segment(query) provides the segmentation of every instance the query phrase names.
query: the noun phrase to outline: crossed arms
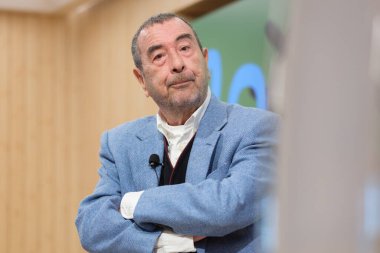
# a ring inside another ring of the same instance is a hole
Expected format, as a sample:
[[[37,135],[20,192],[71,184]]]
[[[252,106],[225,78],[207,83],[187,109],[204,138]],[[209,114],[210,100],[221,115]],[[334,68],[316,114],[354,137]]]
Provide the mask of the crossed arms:
[[[103,136],[100,155],[102,166],[99,170],[100,179],[93,193],[81,203],[76,223],[83,247],[90,252],[111,252],[115,253],[136,252],[152,252],[163,226],[171,228],[174,233],[193,236],[221,237],[250,225],[259,219],[259,201],[265,193],[272,179],[273,159],[273,146],[275,142],[275,126],[271,126],[273,120],[260,122],[260,124],[267,124],[254,134],[248,132],[238,141],[229,162],[211,172],[205,180],[195,185],[189,183],[151,188],[144,190],[135,208],[133,220],[124,219],[121,215],[119,210],[121,200],[123,196],[117,167],[109,147],[107,134]]]

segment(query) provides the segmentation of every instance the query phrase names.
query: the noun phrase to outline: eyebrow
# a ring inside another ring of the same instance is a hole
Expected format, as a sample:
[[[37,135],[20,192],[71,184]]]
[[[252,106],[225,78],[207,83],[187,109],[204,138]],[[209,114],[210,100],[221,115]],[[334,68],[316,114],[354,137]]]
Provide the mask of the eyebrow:
[[[176,38],[176,42],[177,42],[183,39],[188,39],[192,40],[193,38],[193,36],[192,35],[188,33],[185,33],[180,35]]]
[[[176,39],[175,41],[177,42],[184,39],[188,39],[192,40],[193,38],[193,36],[192,35],[188,33],[184,33],[184,34],[179,35]],[[154,45],[148,48],[147,53],[149,57],[154,51],[162,48],[164,46],[160,44],[157,45]]]
[[[150,56],[154,51],[159,49],[163,47],[162,45],[154,45],[150,47],[149,47],[147,51],[148,56]]]

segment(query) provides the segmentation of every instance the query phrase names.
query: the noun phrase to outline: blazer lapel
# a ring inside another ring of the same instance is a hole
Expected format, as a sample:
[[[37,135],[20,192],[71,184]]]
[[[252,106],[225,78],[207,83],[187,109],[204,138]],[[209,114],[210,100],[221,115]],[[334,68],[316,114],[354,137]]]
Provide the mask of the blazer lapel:
[[[202,119],[195,138],[191,152],[188,164],[186,176],[186,182],[193,184],[199,183],[205,179],[209,170],[211,159],[218,140],[220,136],[220,131],[227,122],[227,107],[215,97],[213,95],[205,113]]]
[[[154,170],[149,164],[149,157],[153,154],[157,154],[160,158],[161,163],[163,159],[164,146],[162,134],[157,130],[155,118],[149,122],[146,126],[136,133],[137,142],[136,145],[136,149],[134,153],[137,156],[130,160],[137,162],[131,167],[132,171],[133,179],[138,190],[142,190],[158,186],[159,181],[157,177],[159,178],[161,171],[161,166],[157,166]]]

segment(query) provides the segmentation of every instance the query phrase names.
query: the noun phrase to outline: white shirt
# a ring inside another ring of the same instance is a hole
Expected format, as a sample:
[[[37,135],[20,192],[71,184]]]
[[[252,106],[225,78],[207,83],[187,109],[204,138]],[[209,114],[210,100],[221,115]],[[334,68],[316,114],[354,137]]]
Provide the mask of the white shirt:
[[[169,125],[158,113],[157,116],[157,128],[166,138],[168,142],[168,154],[173,166],[176,164],[181,153],[197,131],[201,120],[207,108],[211,98],[211,93],[210,88],[208,88],[206,100],[203,103],[189,118],[184,125],[174,126]],[[192,236],[188,236],[176,234],[168,230],[164,230],[158,239],[155,248],[155,252],[160,253],[192,252],[195,252],[196,250]],[[140,197],[143,193],[143,191],[138,192],[127,192],[122,199],[120,206],[120,211],[123,217],[127,219],[133,219],[133,213]]]
[[[157,127],[160,132],[165,136],[168,142],[168,151],[169,157],[173,166],[174,167],[177,162],[180,155],[183,151],[198,129],[201,120],[206,110],[211,98],[211,93],[209,89],[208,90],[207,97],[203,103],[189,118],[184,125],[172,126],[167,124],[167,122],[157,113]]]

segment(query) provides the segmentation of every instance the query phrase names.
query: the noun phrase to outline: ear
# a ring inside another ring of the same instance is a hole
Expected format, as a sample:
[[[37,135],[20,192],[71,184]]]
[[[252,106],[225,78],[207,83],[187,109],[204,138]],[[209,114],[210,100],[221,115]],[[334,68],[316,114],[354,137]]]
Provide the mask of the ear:
[[[149,97],[149,94],[146,88],[145,81],[144,77],[141,70],[137,68],[134,68],[133,71],[133,73],[138,81],[143,90],[146,97]]]
[[[207,48],[203,48],[202,51],[203,56],[205,59],[207,63],[208,61],[208,49]]]
[[[202,53],[206,63],[206,67],[208,64],[208,50],[207,48],[203,48],[202,51]],[[207,75],[209,82],[211,78],[209,69],[208,68],[207,66]]]

